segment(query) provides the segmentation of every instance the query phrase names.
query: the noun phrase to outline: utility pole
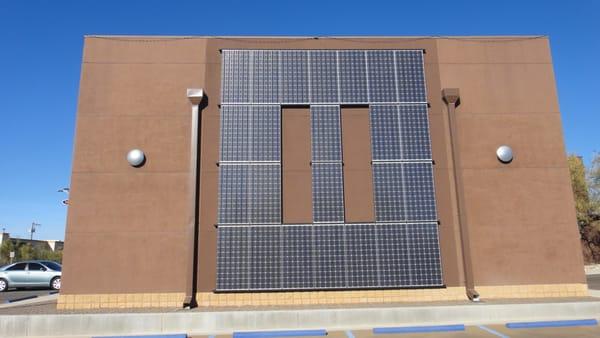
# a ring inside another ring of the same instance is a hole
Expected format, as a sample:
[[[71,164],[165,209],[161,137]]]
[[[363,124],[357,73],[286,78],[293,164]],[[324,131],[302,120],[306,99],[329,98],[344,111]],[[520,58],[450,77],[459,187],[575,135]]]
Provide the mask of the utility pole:
[[[31,242],[33,239],[33,235],[35,232],[37,227],[41,226],[41,224],[33,222],[32,221],[31,228],[27,231],[31,233],[30,238]]]

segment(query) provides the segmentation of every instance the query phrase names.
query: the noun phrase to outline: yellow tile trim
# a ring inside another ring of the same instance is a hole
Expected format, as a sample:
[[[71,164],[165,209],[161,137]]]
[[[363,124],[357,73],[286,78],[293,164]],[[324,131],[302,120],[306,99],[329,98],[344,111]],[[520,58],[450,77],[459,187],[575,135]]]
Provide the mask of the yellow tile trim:
[[[294,292],[252,293],[196,293],[198,305],[202,307],[225,306],[235,306],[308,305],[349,304],[384,303],[411,302],[446,301],[467,300],[464,287],[449,287],[441,289],[383,290],[332,291]]]
[[[72,295],[64,294],[60,294],[57,301],[57,309],[61,310],[121,308],[137,308],[162,307],[166,308],[181,307],[185,297],[185,293],[128,293],[126,294],[78,294]]]
[[[496,286],[477,286],[475,289],[479,292],[481,299],[522,298],[542,298],[565,297],[584,297],[588,296],[588,291],[587,284],[533,284],[529,285],[518,285]]]
[[[381,290],[331,291],[255,293],[197,293],[197,304],[202,307],[236,306],[267,306],[348,304],[387,303],[449,301],[457,301],[466,300],[465,287],[449,287],[440,289]],[[171,307],[180,307],[185,297],[185,293],[133,293],[131,294],[86,294],[72,295],[60,294],[57,303],[57,309],[62,310],[88,309],[125,308]],[[482,299],[539,298],[566,297],[584,297],[588,295],[586,284],[536,284],[529,285],[480,286],[476,287]]]

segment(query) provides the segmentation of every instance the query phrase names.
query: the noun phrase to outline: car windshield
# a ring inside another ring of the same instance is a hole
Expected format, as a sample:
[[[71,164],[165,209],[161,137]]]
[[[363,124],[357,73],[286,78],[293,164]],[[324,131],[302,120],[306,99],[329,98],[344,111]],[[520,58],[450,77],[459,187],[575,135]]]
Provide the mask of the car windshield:
[[[62,269],[60,264],[54,262],[48,261],[43,261],[45,262],[41,262],[49,268],[55,271],[61,271]]]

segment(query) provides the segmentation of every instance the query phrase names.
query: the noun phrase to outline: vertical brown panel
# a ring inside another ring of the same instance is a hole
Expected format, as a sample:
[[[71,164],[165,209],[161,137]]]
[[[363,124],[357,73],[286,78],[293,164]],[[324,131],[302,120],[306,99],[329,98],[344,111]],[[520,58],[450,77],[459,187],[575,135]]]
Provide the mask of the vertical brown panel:
[[[310,112],[309,108],[282,108],[282,181],[283,223],[312,223],[312,180],[310,163],[311,159],[311,145]]]
[[[373,198],[373,186],[371,162],[371,144],[369,124],[369,109],[366,107],[362,108],[341,108],[343,154],[344,168],[345,218],[346,222],[375,222]]]

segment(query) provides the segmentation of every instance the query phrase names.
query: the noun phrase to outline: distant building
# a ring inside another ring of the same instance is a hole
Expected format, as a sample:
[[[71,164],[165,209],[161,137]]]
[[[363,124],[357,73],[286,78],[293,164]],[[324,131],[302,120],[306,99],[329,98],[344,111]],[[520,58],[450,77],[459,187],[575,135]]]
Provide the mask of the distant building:
[[[2,232],[0,238],[0,246],[5,242],[11,240],[15,246],[26,244],[30,244],[34,247],[41,249],[44,249],[54,251],[62,251],[64,246],[64,241],[56,240],[33,240],[24,238],[20,238],[10,237],[10,233]]]

